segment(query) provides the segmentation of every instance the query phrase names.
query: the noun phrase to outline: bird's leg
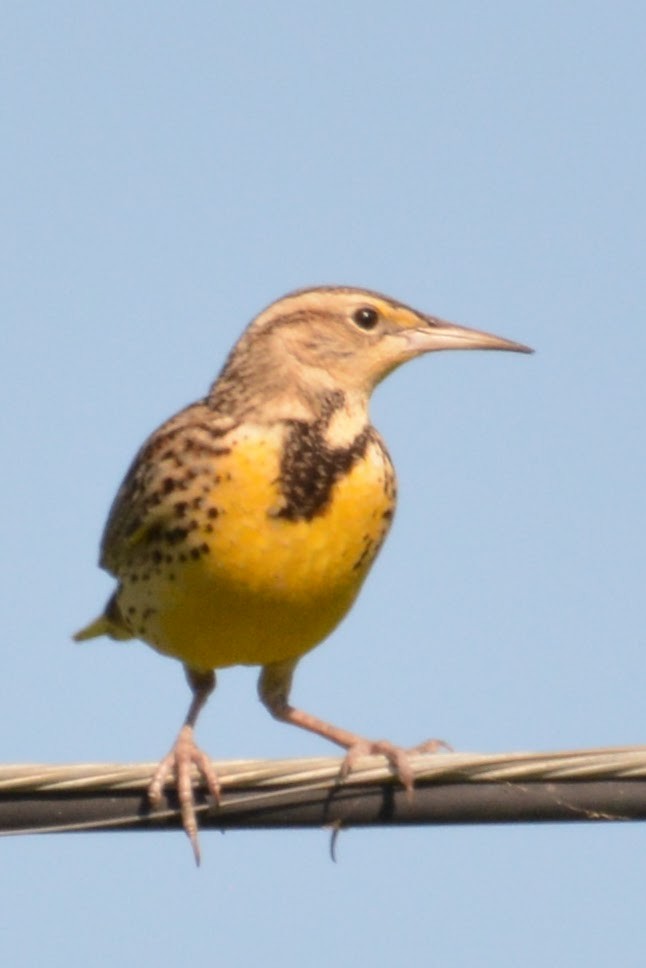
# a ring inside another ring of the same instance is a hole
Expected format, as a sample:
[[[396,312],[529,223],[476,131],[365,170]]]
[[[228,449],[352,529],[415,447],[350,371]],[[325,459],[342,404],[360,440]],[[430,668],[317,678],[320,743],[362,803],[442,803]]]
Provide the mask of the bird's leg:
[[[366,755],[379,754],[385,756],[397,776],[410,795],[413,791],[414,775],[410,762],[408,752],[386,740],[372,741],[326,722],[289,704],[288,699],[296,660],[267,665],[263,667],[258,685],[260,699],[274,718],[294,725],[314,733],[333,742],[347,750],[340,772],[341,778],[346,778],[359,758]],[[436,748],[442,744],[434,742]]]
[[[161,760],[154,774],[148,789],[148,799],[154,809],[161,805],[163,788],[170,777],[174,776],[184,829],[192,845],[196,863],[200,864],[200,853],[191,768],[195,765],[217,805],[220,797],[220,783],[209,758],[197,745],[194,738],[194,729],[198,716],[216,685],[216,677],[214,671],[200,672],[185,666],[186,677],[194,695],[183,725],[170,752]]]

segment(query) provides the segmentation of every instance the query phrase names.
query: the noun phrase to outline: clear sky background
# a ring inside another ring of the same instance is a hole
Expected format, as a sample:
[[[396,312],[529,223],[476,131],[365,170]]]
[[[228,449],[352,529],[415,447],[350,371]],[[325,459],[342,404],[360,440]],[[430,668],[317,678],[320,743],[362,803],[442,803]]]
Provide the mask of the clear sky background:
[[[536,356],[445,353],[419,360],[394,374],[377,392],[372,413],[399,467],[400,505],[393,532],[350,618],[298,670],[293,699],[333,722],[407,745],[439,735],[463,751],[548,750],[646,742],[644,600],[646,138],[644,120],[646,15],[640,2],[418,2],[99,2],[5,3],[0,14],[2,115],[2,400],[3,616],[0,730],[3,762],[154,761],[169,747],[189,701],[181,667],[137,643],[72,644],[70,634],[100,609],[112,583],[94,564],[110,500],[137,446],[162,419],[203,394],[244,325],[265,305],[291,288],[323,282],[376,288],[427,311],[531,344]],[[180,832],[15,838],[0,842],[0,955],[6,965],[350,965],[644,965],[646,827],[621,825],[351,831],[341,836],[334,866],[325,832],[205,834],[199,872]],[[325,742],[272,722],[255,698],[255,669],[226,671],[197,731],[201,743],[215,758],[329,754]]]

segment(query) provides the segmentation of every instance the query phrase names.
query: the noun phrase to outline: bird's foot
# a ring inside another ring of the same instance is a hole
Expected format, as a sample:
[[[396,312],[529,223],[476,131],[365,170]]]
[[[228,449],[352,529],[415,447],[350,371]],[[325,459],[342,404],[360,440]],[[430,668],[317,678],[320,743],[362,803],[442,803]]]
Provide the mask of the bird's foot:
[[[356,765],[357,760],[364,756],[375,755],[381,755],[385,757],[397,777],[407,792],[410,799],[413,795],[415,776],[410,760],[410,755],[416,753],[431,753],[444,749],[451,750],[450,746],[442,740],[434,739],[428,740],[408,750],[398,746],[386,740],[379,740],[375,741],[360,739],[353,743],[348,748],[340,770],[340,779],[345,779]]]
[[[174,777],[179,802],[183,827],[191,843],[196,863],[200,864],[200,851],[193,785],[193,765],[197,768],[216,804],[220,802],[220,784],[210,759],[195,743],[192,726],[186,725],[181,729],[171,750],[159,763],[148,788],[148,800],[153,809],[161,807],[164,786]]]
[[[409,758],[408,751],[386,740],[378,740],[374,741],[361,739],[353,743],[348,749],[341,766],[340,778],[345,779],[356,765],[357,761],[364,756],[382,754],[387,760],[396,775],[409,794],[412,795],[414,783],[414,775]]]

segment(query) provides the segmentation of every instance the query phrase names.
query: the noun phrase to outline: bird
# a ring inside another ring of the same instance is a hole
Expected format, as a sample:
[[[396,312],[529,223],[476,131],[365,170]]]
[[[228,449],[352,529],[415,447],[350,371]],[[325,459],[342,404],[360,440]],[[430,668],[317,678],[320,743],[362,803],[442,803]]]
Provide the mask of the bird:
[[[269,305],[245,329],[206,396],[178,412],[152,433],[135,456],[114,499],[102,537],[99,562],[118,582],[101,615],[73,636],[78,642],[104,635],[116,640],[138,639],[182,663],[192,695],[189,709],[170,752],[160,761],[147,791],[151,809],[160,807],[165,787],[175,782],[183,826],[199,865],[200,853],[194,787],[194,768],[216,803],[220,801],[220,783],[211,761],[195,740],[195,724],[216,683],[216,670],[238,665],[259,666],[258,695],[271,716],[326,738],[346,750],[340,776],[345,777],[361,754],[381,753],[409,792],[414,781],[406,750],[386,740],[372,741],[313,716],[289,703],[293,673],[301,658],[326,639],[351,608],[389,531],[398,498],[395,471],[384,441],[369,420],[371,391],[396,367],[423,354],[445,350],[498,350],[531,354],[530,347],[493,334],[450,323],[374,291],[346,286],[326,286],[293,291]]]

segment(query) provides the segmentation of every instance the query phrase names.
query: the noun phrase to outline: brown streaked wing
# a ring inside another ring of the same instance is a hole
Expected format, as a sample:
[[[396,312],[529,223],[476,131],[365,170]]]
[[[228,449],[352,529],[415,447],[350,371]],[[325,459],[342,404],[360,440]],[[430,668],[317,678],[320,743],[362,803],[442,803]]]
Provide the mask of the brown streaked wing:
[[[110,573],[117,574],[124,556],[148,537],[173,521],[175,498],[187,489],[200,472],[200,458],[208,457],[210,468],[215,457],[229,451],[223,439],[235,424],[230,418],[217,417],[203,400],[187,407],[160,426],[141,447],[131,464],[112,504],[102,538],[100,553],[100,565]]]

